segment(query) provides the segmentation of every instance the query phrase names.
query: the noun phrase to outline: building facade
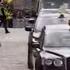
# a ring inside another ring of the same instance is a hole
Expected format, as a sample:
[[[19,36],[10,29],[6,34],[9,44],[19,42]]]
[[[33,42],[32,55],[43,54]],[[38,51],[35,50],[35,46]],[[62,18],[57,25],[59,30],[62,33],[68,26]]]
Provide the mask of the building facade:
[[[26,9],[24,8],[29,9],[30,8],[31,9],[32,2],[30,1],[32,0],[14,0],[13,3],[14,8],[17,9]]]

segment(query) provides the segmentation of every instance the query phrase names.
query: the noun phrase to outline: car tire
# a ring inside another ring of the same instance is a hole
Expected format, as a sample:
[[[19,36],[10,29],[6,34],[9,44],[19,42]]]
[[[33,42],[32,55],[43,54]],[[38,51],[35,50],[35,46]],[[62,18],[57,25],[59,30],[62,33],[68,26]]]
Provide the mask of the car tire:
[[[25,27],[25,31],[28,31],[28,28]]]
[[[25,27],[25,31],[31,31],[31,28],[29,28]]]

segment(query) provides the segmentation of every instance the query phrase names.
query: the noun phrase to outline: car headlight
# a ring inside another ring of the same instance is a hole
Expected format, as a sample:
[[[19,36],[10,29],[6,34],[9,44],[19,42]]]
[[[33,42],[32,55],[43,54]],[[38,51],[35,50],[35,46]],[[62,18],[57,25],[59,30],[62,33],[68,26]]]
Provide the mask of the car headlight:
[[[45,64],[49,66],[52,65],[52,60],[50,59],[46,59],[45,62]]]
[[[37,43],[39,43],[38,40],[37,40],[34,38],[32,38],[32,42]]]
[[[39,32],[34,32],[33,35],[33,37],[38,38],[39,38],[41,33]]]
[[[58,66],[62,66],[63,65],[63,61],[60,59],[55,59],[54,61],[54,65],[58,67]]]

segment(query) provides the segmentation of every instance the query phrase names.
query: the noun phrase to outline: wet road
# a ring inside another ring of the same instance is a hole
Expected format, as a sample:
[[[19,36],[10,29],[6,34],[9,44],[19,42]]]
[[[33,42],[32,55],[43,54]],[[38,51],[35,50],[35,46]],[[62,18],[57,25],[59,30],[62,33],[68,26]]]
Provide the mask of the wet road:
[[[21,28],[9,29],[10,33],[9,34],[5,34],[4,31],[4,29],[0,28],[0,41],[1,45],[0,50],[0,70],[28,70],[27,65],[27,54],[28,56],[27,52],[28,48],[27,44],[28,38],[28,32],[25,32],[24,28]]]

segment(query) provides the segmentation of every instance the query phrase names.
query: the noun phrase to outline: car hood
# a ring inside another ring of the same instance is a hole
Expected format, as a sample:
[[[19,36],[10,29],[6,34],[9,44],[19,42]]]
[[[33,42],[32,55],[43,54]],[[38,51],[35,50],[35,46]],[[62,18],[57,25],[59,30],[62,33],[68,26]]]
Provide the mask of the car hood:
[[[43,51],[40,53],[41,57],[45,57],[45,58],[61,58],[61,56],[58,56],[58,55],[61,55],[67,58],[70,57],[70,47],[58,47],[58,48],[43,48],[44,51]],[[52,52],[52,53],[45,52],[46,51]],[[54,54],[53,53],[56,53],[56,55]],[[57,55],[57,54],[59,54]]]

